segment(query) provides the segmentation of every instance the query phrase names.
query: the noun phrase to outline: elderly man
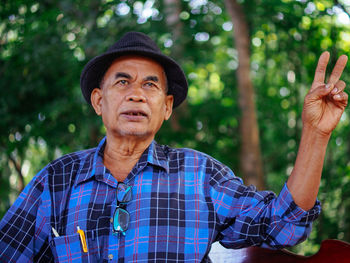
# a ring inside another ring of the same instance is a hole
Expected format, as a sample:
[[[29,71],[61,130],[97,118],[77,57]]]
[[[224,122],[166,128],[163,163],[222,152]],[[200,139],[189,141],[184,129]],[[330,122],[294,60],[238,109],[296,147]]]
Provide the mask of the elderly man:
[[[142,33],[130,32],[125,35],[105,53],[93,59],[85,66],[81,78],[81,86],[84,97],[102,119],[106,129],[106,136],[96,148],[66,155],[51,163],[38,173],[24,190],[0,223],[0,262],[114,262],[207,262],[212,242],[219,241],[226,247],[235,248],[257,245],[277,248],[292,246],[306,238],[310,231],[312,223],[320,212],[320,205],[316,199],[326,147],[332,131],[336,126],[347,104],[347,95],[344,91],[345,83],[339,79],[347,61],[347,56],[340,56],[326,86],[324,82],[326,68],[330,53],[322,53],[316,69],[315,78],[304,104],[302,138],[294,170],[278,197],[267,191],[258,192],[253,186],[246,187],[230,169],[208,155],[189,149],[176,149],[156,144],[154,138],[162,123],[170,117],[173,109],[185,99],[187,92],[187,83],[183,72],[176,62],[162,54],[154,42]]]

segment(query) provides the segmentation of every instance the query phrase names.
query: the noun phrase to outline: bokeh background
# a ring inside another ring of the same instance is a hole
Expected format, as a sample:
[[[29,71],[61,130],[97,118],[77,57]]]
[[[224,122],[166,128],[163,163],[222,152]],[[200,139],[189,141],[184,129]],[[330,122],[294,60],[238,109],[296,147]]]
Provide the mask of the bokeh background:
[[[189,82],[188,101],[176,110],[171,120],[164,124],[157,137],[157,142],[177,147],[189,147],[208,153],[227,165],[247,183],[255,182],[259,188],[270,189],[278,194],[293,168],[301,132],[301,115],[303,99],[312,81],[318,57],[325,49],[331,52],[330,69],[340,54],[350,54],[350,1],[266,0],[233,0],[217,1],[201,0],[123,1],[101,0],[2,0],[0,5],[0,219],[23,188],[39,170],[52,160],[66,153],[96,146],[105,133],[102,123],[82,97],[79,84],[81,70],[88,60],[104,51],[127,31],[140,31],[146,33],[156,41],[164,53],[170,55],[182,65]],[[326,158],[319,198],[322,203],[323,211],[308,240],[291,249],[295,252],[306,255],[316,253],[323,239],[334,238],[350,242],[350,131],[349,108],[331,137]],[[342,78],[345,82],[349,82],[350,70],[348,65]]]

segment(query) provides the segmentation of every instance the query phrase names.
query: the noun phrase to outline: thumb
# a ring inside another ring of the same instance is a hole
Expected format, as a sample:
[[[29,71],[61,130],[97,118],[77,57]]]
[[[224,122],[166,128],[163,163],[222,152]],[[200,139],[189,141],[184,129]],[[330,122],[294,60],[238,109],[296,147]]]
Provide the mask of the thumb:
[[[328,84],[324,84],[317,87],[311,91],[310,91],[308,95],[307,94],[308,99],[313,100],[317,100],[322,98],[330,94],[334,87],[334,84],[330,83]]]

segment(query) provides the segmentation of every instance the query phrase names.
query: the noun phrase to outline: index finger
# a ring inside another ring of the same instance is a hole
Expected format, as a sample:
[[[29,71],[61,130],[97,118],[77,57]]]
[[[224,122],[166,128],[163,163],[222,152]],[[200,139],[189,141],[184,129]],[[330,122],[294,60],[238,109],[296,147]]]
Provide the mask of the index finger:
[[[328,83],[333,84],[335,85],[338,81],[340,78],[345,67],[347,63],[348,57],[345,55],[341,55],[338,59],[335,66],[334,67],[330,77]]]
[[[314,82],[319,83],[324,83],[325,79],[325,75],[328,62],[330,57],[330,53],[328,51],[324,51],[320,56],[315,72],[314,78]]]

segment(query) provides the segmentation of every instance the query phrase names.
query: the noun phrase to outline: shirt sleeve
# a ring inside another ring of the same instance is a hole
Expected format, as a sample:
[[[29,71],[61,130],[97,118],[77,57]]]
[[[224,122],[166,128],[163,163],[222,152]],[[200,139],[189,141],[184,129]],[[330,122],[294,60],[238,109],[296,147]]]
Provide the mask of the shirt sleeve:
[[[45,186],[46,170],[44,169],[40,172],[39,172],[25,188],[5,215],[0,223],[0,262],[50,262],[51,258],[45,258],[48,252],[47,226],[46,222],[50,219],[49,214],[51,210],[48,202],[44,202],[43,195],[45,195]]]
[[[242,180],[232,174],[221,176],[214,176],[216,183],[212,185],[210,192],[219,221],[219,234],[218,239],[222,245],[228,248],[240,248],[250,246],[259,246],[279,249],[284,247],[293,246],[305,240],[311,232],[312,223],[318,216],[321,210],[320,202],[317,200],[313,208],[308,211],[305,211],[296,205],[286,184],[283,186],[282,190],[278,196],[269,191],[257,191],[254,186],[247,186],[243,185]]]

